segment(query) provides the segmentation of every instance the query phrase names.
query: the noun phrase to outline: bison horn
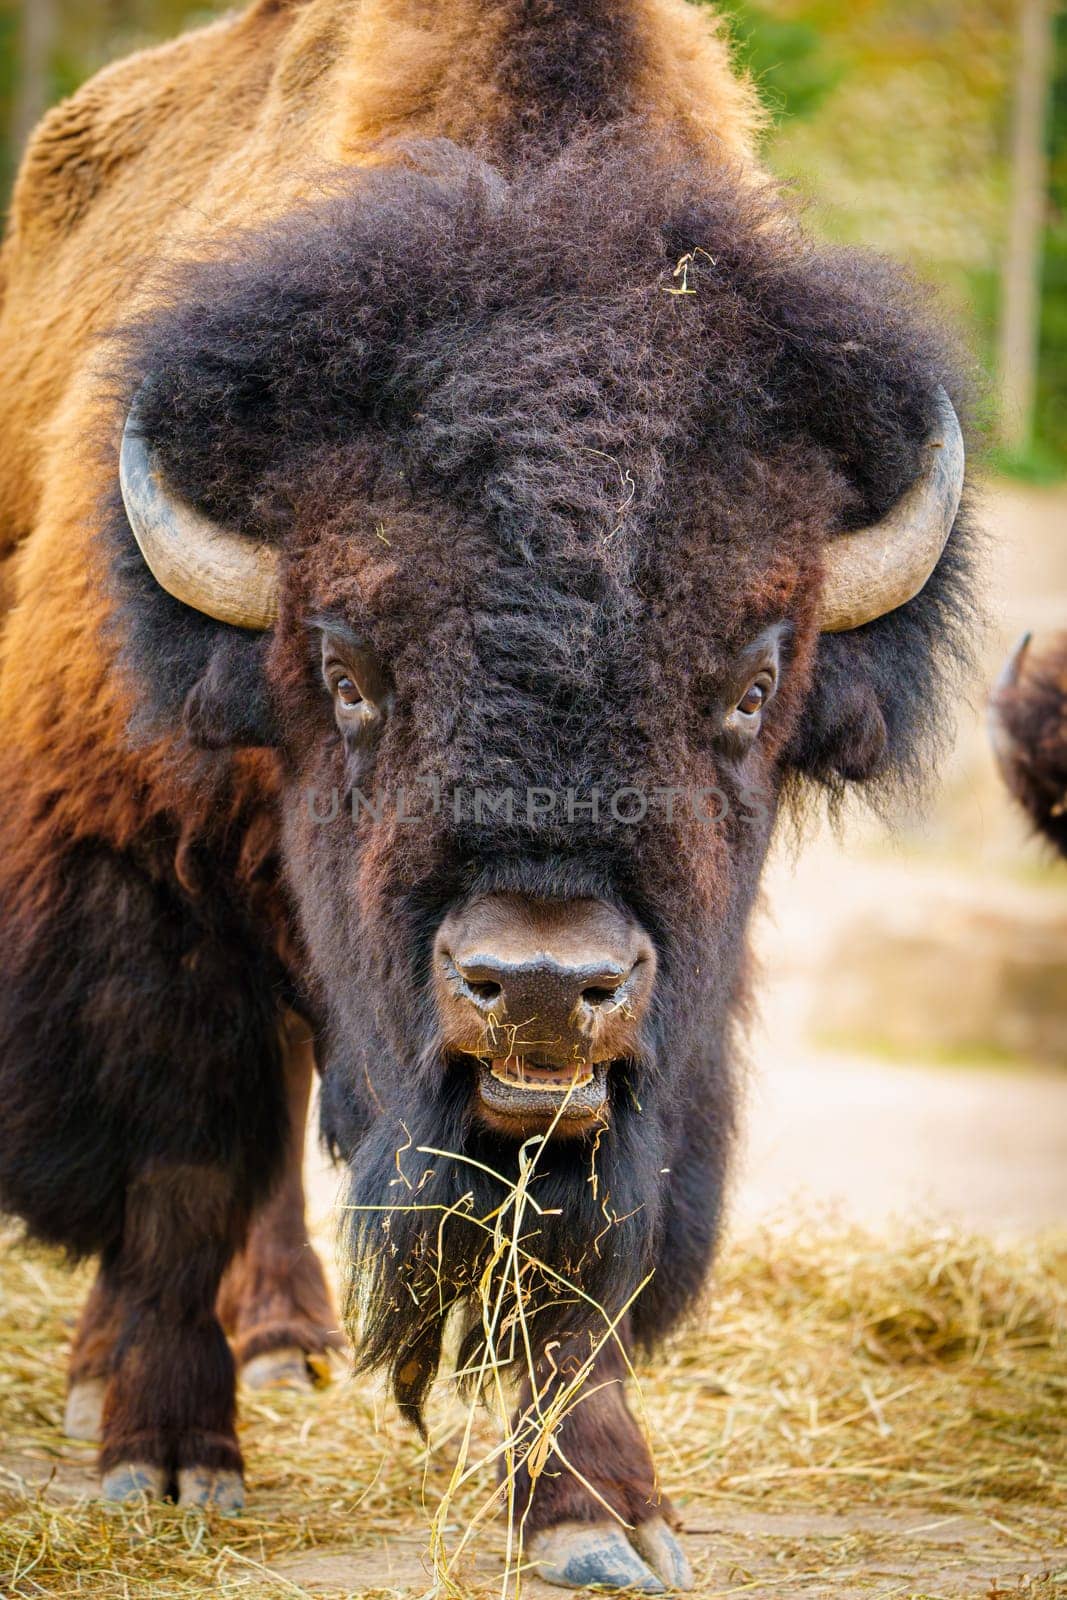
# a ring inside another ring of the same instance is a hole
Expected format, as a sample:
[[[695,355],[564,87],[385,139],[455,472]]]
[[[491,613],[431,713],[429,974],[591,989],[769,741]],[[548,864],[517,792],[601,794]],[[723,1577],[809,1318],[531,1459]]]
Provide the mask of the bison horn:
[[[1003,780],[1011,791],[1015,789],[1018,768],[1027,764],[1025,748],[1012,732],[1007,716],[1007,699],[1019,683],[1023,668],[1032,640],[1032,633],[1027,630],[1018,641],[994,683],[987,709],[987,728],[996,764]]]
[[[150,571],[164,590],[191,607],[234,626],[262,630],[273,626],[278,610],[277,552],[217,526],[164,489],[155,463],[138,425],[136,404],[125,425],[120,456],[120,485],[130,525]],[[939,386],[936,398],[937,420],[922,448],[926,461],[917,480],[878,524],[835,538],[829,554],[820,615],[822,632],[840,632],[860,626],[902,605],[921,591],[939,560],[955,519],[963,487],[964,447],[958,420],[947,394]]]
[[[120,456],[120,487],[129,523],[149,570],[162,588],[181,602],[217,620],[245,629],[266,630],[275,623],[278,611],[278,551],[215,524],[168,491],[138,424],[136,402],[124,427]]]
[[[1002,668],[994,684],[992,697],[994,700],[1005,694],[1018,684],[1033,637],[1032,631],[1026,630],[1018,640]]]
[[[955,520],[963,488],[965,455],[961,429],[953,406],[942,386],[936,390],[936,421],[923,446],[924,463],[920,475],[886,516],[872,526],[837,537],[828,549],[826,577],[821,604],[820,625],[823,632],[836,633],[859,627],[905,604],[922,590],[939,561]]]

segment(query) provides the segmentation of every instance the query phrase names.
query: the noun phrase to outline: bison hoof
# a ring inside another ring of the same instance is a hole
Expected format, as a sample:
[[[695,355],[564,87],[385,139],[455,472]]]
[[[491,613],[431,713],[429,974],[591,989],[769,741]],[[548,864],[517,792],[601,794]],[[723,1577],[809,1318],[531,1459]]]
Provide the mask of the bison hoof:
[[[242,1475],[234,1470],[193,1467],[179,1470],[175,1486],[177,1503],[184,1507],[196,1507],[225,1516],[237,1515],[243,1508],[245,1497]],[[136,1503],[144,1497],[163,1500],[168,1492],[168,1474],[164,1468],[137,1462],[121,1462],[107,1471],[103,1477],[101,1487],[102,1497],[109,1502],[125,1504]]]
[[[177,1502],[184,1507],[199,1507],[227,1517],[240,1514],[245,1502],[244,1484],[240,1473],[230,1470],[193,1467],[179,1471],[177,1479]]]
[[[616,1522],[581,1523],[566,1522],[538,1532],[529,1540],[528,1555],[543,1581],[571,1588],[597,1587],[655,1593],[690,1587],[692,1579],[689,1565],[679,1544],[662,1519],[654,1519],[629,1536]]]
[[[647,1563],[669,1589],[683,1591],[693,1588],[693,1573],[683,1546],[662,1517],[656,1517],[638,1526],[630,1536],[635,1547]]]
[[[163,1468],[136,1462],[121,1462],[104,1473],[101,1485],[102,1498],[113,1503],[126,1503],[138,1501],[143,1497],[163,1499],[166,1488],[166,1475]]]
[[[87,1378],[72,1384],[67,1397],[63,1427],[64,1434],[68,1439],[99,1443],[102,1433],[102,1418],[106,1381],[102,1378]]]
[[[250,1390],[289,1390],[307,1392],[330,1381],[329,1359],[324,1355],[309,1355],[296,1346],[267,1351],[253,1357],[242,1366],[240,1373],[241,1382]]]

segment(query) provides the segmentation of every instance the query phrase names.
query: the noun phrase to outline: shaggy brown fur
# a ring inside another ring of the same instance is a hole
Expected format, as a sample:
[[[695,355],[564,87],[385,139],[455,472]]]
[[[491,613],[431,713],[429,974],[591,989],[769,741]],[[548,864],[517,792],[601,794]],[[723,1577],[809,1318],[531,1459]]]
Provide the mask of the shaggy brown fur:
[[[307,1111],[314,1069],[310,1037],[305,1023],[291,1013],[282,1026],[289,1135],[282,1178],[267,1202],[256,1213],[243,1247],[231,1260],[218,1293],[216,1311],[239,1367],[268,1352],[301,1353],[318,1372],[324,1372],[323,1360],[330,1349],[342,1349],[344,1342],[319,1260],[309,1242],[305,1219],[303,1164]],[[68,1369],[68,1389],[110,1380],[120,1354],[126,1316],[120,1278],[112,1263],[105,1261],[89,1294],[72,1345]]]
[[[442,915],[480,893],[608,900],[642,923],[658,954],[656,1000],[633,1058],[612,1067],[610,1124],[597,1146],[550,1149],[536,1254],[614,1314],[653,1271],[629,1318],[632,1340],[654,1345],[695,1302],[715,1246],[733,1126],[731,1035],[743,998],[746,926],[781,793],[800,782],[907,781],[923,769],[934,683],[959,655],[969,570],[963,521],[921,597],[856,634],[819,639],[817,617],[825,539],[885,512],[915,475],[935,385],[960,386],[914,295],[880,268],[812,247],[760,179],[750,149],[754,106],[706,15],[673,0],[452,0],[429,13],[414,0],[275,2],[110,71],[46,120],[26,160],[4,256],[2,542],[16,544],[16,596],[0,647],[0,912],[5,938],[0,1003],[0,1199],[43,1235],[102,1258],[103,1285],[117,1308],[102,1461],[236,1468],[232,1364],[215,1310],[221,1278],[284,1166],[287,1122],[278,1017],[288,1005],[315,1019],[328,1137],[351,1166],[360,1358],[391,1369],[401,1402],[416,1416],[452,1313],[463,1323],[462,1362],[474,1358],[482,1335],[470,1303],[485,1247],[465,1208],[492,1213],[518,1152],[472,1115],[469,1069],[445,1051],[426,978]],[[217,519],[280,548],[282,617],[267,639],[218,625],[159,591],[142,562],[115,490],[115,441],[135,393],[143,430],[174,490]],[[724,815],[659,806],[642,827],[588,814],[477,821],[459,805],[405,828],[393,802],[420,775],[452,787],[721,793]],[[656,1512],[647,1450],[615,1384],[583,1402],[568,1423],[568,1451],[633,1521]],[[366,739],[341,735],[321,674],[321,635],[337,626],[375,655],[389,704]],[[724,733],[747,648],[773,637],[781,679],[751,746]],[[546,1274],[525,1307],[537,1352],[588,1350],[589,1314]],[[542,1495],[529,1526],[601,1515],[597,1499],[566,1475]],[[317,822],[307,799],[359,791],[378,811]],[[406,1180],[432,1209],[380,1216]],[[427,1166],[420,1145],[471,1158]]]

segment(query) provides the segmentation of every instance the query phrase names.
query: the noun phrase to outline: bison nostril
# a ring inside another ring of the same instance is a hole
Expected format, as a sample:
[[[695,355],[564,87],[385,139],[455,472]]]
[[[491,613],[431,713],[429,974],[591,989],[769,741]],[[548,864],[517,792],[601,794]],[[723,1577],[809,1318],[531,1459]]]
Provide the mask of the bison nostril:
[[[656,954],[649,938],[631,917],[600,901],[544,902],[503,894],[486,896],[445,917],[433,943],[433,992],[445,1050],[451,1055],[489,1058],[487,1070],[517,1062],[529,1073],[574,1073],[576,1062],[590,1067],[635,1055],[640,1049],[639,1034],[650,1006],[656,971]]]

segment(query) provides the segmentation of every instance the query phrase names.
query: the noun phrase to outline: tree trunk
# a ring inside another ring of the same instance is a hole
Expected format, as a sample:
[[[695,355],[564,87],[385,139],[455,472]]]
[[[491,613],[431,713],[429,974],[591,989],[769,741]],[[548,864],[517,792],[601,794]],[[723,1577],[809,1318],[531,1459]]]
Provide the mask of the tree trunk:
[[[1004,447],[1017,457],[1026,454],[1032,443],[1039,348],[1041,272],[1048,171],[1045,135],[1053,50],[1052,0],[1021,0],[1019,50],[1012,135],[1008,235],[1001,289],[999,360],[1001,388],[1001,436]]]
[[[16,156],[20,155],[31,132],[51,100],[51,61],[58,29],[58,0],[23,0],[21,11],[20,47],[17,68],[17,86],[12,115],[11,140]]]

